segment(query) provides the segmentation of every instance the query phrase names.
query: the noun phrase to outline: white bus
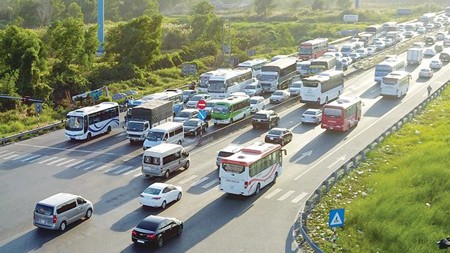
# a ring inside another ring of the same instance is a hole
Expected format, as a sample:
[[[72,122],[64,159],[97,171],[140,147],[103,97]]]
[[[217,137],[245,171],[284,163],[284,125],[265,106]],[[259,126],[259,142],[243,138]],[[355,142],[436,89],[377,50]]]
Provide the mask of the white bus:
[[[215,75],[211,76],[208,82],[209,83],[208,88],[208,93],[212,99],[224,99],[228,97],[235,92],[243,92],[245,87],[249,84],[253,82],[252,75],[252,71],[249,69],[237,68],[230,71],[223,72]]]
[[[97,135],[111,132],[112,128],[119,126],[119,107],[118,103],[112,102],[103,102],[97,105],[85,107],[69,112],[66,117],[65,130],[65,136],[71,140],[88,140]]]
[[[376,65],[375,70],[374,80],[378,83],[382,82],[382,78],[393,71],[404,70],[405,66],[405,62],[404,60],[397,57],[393,57],[395,58],[389,58],[380,63]]]
[[[406,94],[409,88],[409,87],[411,76],[408,72],[402,71],[394,71],[389,74],[383,77],[381,82],[380,85],[381,90],[380,93],[382,96],[395,96],[398,98],[400,98]]]
[[[240,68],[247,68],[251,69],[253,78],[254,77],[256,77],[261,71],[262,66],[266,64],[269,61],[266,59],[260,58],[262,59],[255,59],[246,61],[238,64],[237,67]]]
[[[220,69],[210,71],[205,73],[201,74],[199,78],[198,91],[201,93],[207,93],[208,91],[208,82],[211,76],[215,75],[219,75],[219,74],[224,72],[231,71],[231,69],[229,68],[218,68]]]
[[[272,92],[283,89],[287,89],[291,82],[292,82],[292,78],[296,75],[297,67],[297,62],[296,58],[291,57],[287,57],[268,63],[262,67],[260,74],[257,77],[263,89],[263,92]]]
[[[261,189],[272,182],[275,182],[278,176],[282,174],[283,152],[286,156],[286,150],[282,149],[280,145],[258,142],[242,149],[238,152],[228,157],[222,158],[220,162],[219,172],[220,190],[233,194],[247,196],[254,194],[258,194]]]
[[[300,101],[307,103],[317,103],[321,105],[327,103],[331,100],[338,98],[343,93],[344,87],[344,75],[342,71],[336,70],[330,70],[321,73],[321,74],[303,79],[302,85],[300,89]]]

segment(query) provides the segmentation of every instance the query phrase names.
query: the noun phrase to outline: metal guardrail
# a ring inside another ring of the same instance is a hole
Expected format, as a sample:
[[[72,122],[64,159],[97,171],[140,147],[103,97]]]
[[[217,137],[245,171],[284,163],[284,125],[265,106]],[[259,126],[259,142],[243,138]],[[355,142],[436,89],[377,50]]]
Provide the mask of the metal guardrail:
[[[390,135],[397,131],[406,123],[410,121],[419,114],[421,113],[428,103],[439,96],[446,87],[450,84],[450,79],[448,81],[429,95],[426,99],[395,123],[363,149],[361,150],[354,156],[348,160],[340,167],[325,179],[308,198],[303,208],[300,212],[294,225],[294,236],[301,247],[306,243],[317,253],[324,253],[312,240],[308,235],[308,217],[311,212],[320,201],[323,196],[339,181],[352,171],[359,166],[359,164],[366,161],[367,153],[371,151]]]
[[[31,130],[22,132],[14,135],[2,138],[0,138],[0,143],[2,146],[17,140],[25,139],[25,138],[34,136],[34,135],[49,131],[54,131],[59,129],[63,127],[65,123],[66,122],[62,121],[61,122],[49,125],[48,125]]]

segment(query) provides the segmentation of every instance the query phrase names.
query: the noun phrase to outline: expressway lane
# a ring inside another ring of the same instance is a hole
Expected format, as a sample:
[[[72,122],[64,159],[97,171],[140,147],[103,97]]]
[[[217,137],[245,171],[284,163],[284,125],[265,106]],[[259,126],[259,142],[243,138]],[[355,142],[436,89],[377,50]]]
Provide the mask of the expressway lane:
[[[373,82],[373,69],[351,79],[347,83],[344,95],[360,95],[364,103],[362,120],[357,127],[346,133],[325,132],[319,126],[299,124],[300,115],[308,106],[300,104],[282,112],[280,125],[291,129],[295,136],[293,142],[286,145],[287,154],[283,173],[275,184],[263,189],[260,195],[247,198],[223,194],[218,190],[217,171],[215,167],[215,157],[218,150],[230,143],[248,144],[262,139],[266,131],[254,131],[250,126],[231,134],[225,139],[204,146],[192,151],[192,167],[171,177],[168,182],[181,185],[185,193],[181,201],[170,206],[165,210],[141,208],[137,200],[139,193],[154,180],[143,179],[138,170],[143,149],[138,145],[130,145],[123,134],[123,129],[115,129],[111,134],[97,138],[90,142],[74,143],[65,141],[62,130],[0,148],[0,202],[2,206],[2,215],[0,224],[0,252],[138,252],[146,250],[131,244],[130,231],[141,219],[150,214],[173,216],[185,221],[185,231],[181,238],[170,241],[159,252],[297,252],[292,236],[292,226],[297,214],[307,197],[321,181],[373,139],[404,114],[426,97],[426,86],[431,83],[434,89],[441,83],[447,80],[449,67],[445,65],[430,81],[416,80],[419,67],[415,69],[408,94],[401,100],[380,98],[378,86]],[[94,203],[95,210],[92,219],[76,224],[63,233],[37,230],[32,224],[32,212],[35,202],[59,191],[78,193]],[[428,65],[430,59],[426,59],[421,66]]]

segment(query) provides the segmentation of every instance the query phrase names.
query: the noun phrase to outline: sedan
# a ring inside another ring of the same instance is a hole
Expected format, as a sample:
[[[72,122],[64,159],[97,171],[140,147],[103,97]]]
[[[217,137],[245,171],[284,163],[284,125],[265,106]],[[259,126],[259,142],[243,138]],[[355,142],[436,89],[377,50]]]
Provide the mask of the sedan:
[[[419,78],[429,78],[433,77],[434,72],[433,71],[431,68],[424,68],[420,70],[419,74]]]
[[[261,85],[257,82],[255,83],[249,84],[244,88],[244,92],[249,96],[258,96],[262,94],[262,89]]]
[[[174,118],[173,121],[176,122],[183,122],[187,120],[192,118],[196,118],[199,112],[198,109],[183,109],[185,110],[181,110]]]
[[[144,245],[150,245],[155,244],[159,247],[163,247],[165,240],[166,240],[174,236],[181,236],[183,229],[183,222],[175,218],[171,218],[151,215],[142,220],[132,231],[131,238],[134,243],[138,243]]]
[[[265,142],[268,143],[272,143],[279,144],[283,146],[288,143],[292,141],[293,136],[292,132],[288,129],[284,128],[274,128],[270,130],[265,137]]]
[[[375,54],[376,48],[377,47],[371,46],[366,48],[367,52],[368,57],[369,56],[373,56]]]
[[[302,115],[302,122],[307,123],[311,123],[318,124],[321,122],[322,116],[322,110],[320,109],[307,109]]]
[[[269,99],[271,104],[280,103],[281,103],[289,99],[290,95],[288,91],[284,90],[278,90],[274,92],[273,92]]]
[[[191,135],[196,136],[199,134],[205,133],[207,128],[208,128],[208,123],[200,119],[196,118],[192,118],[188,120],[187,120],[183,123],[184,133],[186,135]]]
[[[181,200],[182,194],[182,188],[179,186],[175,186],[170,184],[162,183],[154,183],[149,186],[140,194],[139,199],[140,203],[145,207],[149,206],[150,207],[161,207],[163,210],[166,206],[166,205],[172,202]]]
[[[434,69],[438,69],[442,68],[442,62],[439,60],[432,60],[430,63],[429,67],[434,70]]]
[[[436,53],[435,49],[433,48],[426,48],[424,51],[424,56],[431,57],[435,55]]]

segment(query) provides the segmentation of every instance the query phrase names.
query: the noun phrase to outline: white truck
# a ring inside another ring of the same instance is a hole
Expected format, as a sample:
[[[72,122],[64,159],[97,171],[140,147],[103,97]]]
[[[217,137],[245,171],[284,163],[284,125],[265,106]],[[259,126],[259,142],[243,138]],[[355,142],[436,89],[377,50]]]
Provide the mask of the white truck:
[[[142,104],[132,108],[128,113],[127,118],[128,118],[126,126],[126,138],[130,140],[130,142],[137,141],[143,141],[146,139],[147,135],[151,128],[165,122],[173,120],[173,102],[165,100],[149,100]]]
[[[407,64],[410,65],[417,65],[421,64],[423,57],[423,49],[419,48],[411,48],[407,50]]]

